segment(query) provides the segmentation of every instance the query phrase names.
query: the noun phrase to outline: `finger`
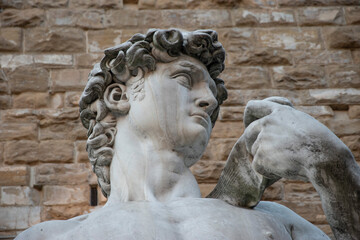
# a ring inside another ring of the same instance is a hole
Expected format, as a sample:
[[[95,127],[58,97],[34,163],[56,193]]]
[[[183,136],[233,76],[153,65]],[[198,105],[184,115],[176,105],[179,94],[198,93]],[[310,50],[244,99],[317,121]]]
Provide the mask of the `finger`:
[[[256,141],[262,129],[262,124],[263,120],[261,119],[254,121],[245,129],[243,136],[244,135],[246,150],[253,155],[254,155],[255,152],[252,152],[253,145]]]
[[[260,119],[272,113],[279,106],[278,104],[271,101],[257,100],[250,100],[246,106],[244,113],[244,124],[246,128],[254,121],[258,119]]]
[[[289,106],[293,108],[293,104],[286,98],[277,96],[272,96],[274,97],[269,97],[263,100],[268,101],[269,101],[283,105],[285,105]]]

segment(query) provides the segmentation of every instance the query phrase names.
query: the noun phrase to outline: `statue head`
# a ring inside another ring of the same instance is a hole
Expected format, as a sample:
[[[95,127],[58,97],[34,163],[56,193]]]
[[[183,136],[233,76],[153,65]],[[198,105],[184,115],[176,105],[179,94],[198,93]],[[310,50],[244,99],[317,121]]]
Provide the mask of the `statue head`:
[[[105,50],[105,55],[100,63],[96,64],[89,75],[88,82],[82,94],[80,101],[80,115],[82,123],[88,130],[87,152],[102,191],[106,198],[110,193],[110,166],[114,153],[113,146],[117,129],[118,119],[128,117],[135,130],[149,136],[158,135],[170,143],[175,151],[186,152],[188,161],[184,163],[188,168],[194,163],[193,159],[199,159],[205,148],[210,137],[211,130],[218,116],[220,106],[227,97],[227,92],[223,81],[217,77],[224,69],[225,52],[217,37],[217,33],[212,30],[200,30],[189,32],[173,29],[166,30],[150,29],[146,35],[136,34],[129,40],[117,46]]]

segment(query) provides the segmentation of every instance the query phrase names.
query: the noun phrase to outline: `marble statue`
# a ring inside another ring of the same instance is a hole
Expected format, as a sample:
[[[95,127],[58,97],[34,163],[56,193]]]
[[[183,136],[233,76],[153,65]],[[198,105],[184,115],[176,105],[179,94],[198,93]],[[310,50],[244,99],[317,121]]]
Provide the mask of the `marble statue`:
[[[88,129],[87,152],[103,193],[108,199],[105,206],[91,213],[63,221],[49,221],[38,224],[21,233],[16,239],[157,239],[161,240],[178,239],[188,240],[257,239],[329,239],[322,231],[289,209],[276,203],[260,201],[263,191],[269,186],[281,178],[310,181],[320,195],[326,216],[337,239],[360,239],[360,169],[350,151],[330,130],[310,116],[295,109],[287,99],[279,97],[251,101],[247,104],[244,117],[245,131],[233,148],[217,185],[207,198],[201,198],[199,187],[189,168],[199,160],[207,145],[221,105],[228,95],[223,81],[217,77],[224,69],[225,52],[214,30],[202,30],[189,32],[172,29],[166,30],[150,29],[146,35],[136,34],[126,42],[106,50],[104,58],[92,70],[80,101],[80,114],[83,125]]]

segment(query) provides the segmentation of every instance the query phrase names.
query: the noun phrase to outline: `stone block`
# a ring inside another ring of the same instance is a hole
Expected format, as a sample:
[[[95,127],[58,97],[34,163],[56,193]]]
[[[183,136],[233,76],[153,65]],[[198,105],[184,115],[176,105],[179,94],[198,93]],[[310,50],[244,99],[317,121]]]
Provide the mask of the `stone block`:
[[[324,28],[323,31],[323,35],[326,43],[329,48],[360,48],[360,26],[348,26],[346,27],[334,27]]]
[[[35,124],[27,124],[7,123],[2,123],[0,126],[0,138],[2,141],[21,140],[37,140],[38,131],[37,130],[37,125]]]
[[[342,5],[356,5],[360,4],[360,1],[358,0],[315,0],[317,1],[311,0],[278,0],[278,2],[279,6],[283,7],[306,6],[323,6]]]
[[[230,12],[227,10],[216,10],[213,9],[209,10],[181,10],[186,11],[183,18],[182,12],[180,10],[178,13],[182,19],[185,25],[192,28],[197,27],[201,28],[210,26],[213,28],[228,27],[232,26],[232,22]],[[173,10],[168,10],[163,12],[163,17],[166,22],[168,20],[176,25],[177,22],[173,14],[176,12]],[[184,18],[187,14],[191,18],[186,20]],[[179,28],[183,26],[179,23]]]
[[[225,165],[225,161],[218,161],[204,160],[200,160],[193,166],[192,166],[190,170],[191,170],[196,179],[199,184],[204,183],[208,183],[206,184],[213,183],[217,183],[218,180],[223,169]]]
[[[113,9],[122,8],[123,6],[123,0],[70,0],[69,3],[69,7],[72,8],[92,8],[109,9]]]
[[[202,183],[204,184],[199,184],[200,192],[201,192],[201,196],[204,198],[211,193],[211,191],[215,188],[216,184],[210,184]]]
[[[275,183],[267,188],[266,189],[262,197],[262,200],[267,201],[280,200],[283,198],[284,192],[284,183],[281,181],[279,181]]]
[[[235,25],[240,26],[246,25],[253,26],[273,26],[274,24],[283,25],[292,25],[296,24],[293,10],[279,11],[273,11],[275,10],[270,11],[266,9],[237,9],[232,12]]]
[[[150,9],[155,7],[156,1],[157,0],[138,0],[138,5],[139,9]]]
[[[226,106],[222,106],[220,109],[219,120],[222,121],[243,121],[243,116],[245,107],[241,106],[236,106],[232,107]]]
[[[32,9],[26,9],[22,10],[12,9],[6,9],[0,14],[1,24],[2,27],[32,27],[41,26],[43,23],[45,19],[45,11],[41,9],[34,8]]]
[[[88,163],[89,161],[88,154],[86,150],[86,141],[77,141],[75,142],[76,158],[76,162],[78,163],[83,162]]]
[[[47,185],[76,185],[83,184],[87,183],[88,179],[88,175],[93,171],[88,168],[86,164],[81,163],[79,164],[44,164],[38,165],[33,167],[33,179],[34,179],[32,183],[35,187],[39,187]]]
[[[3,26],[0,30],[0,51],[21,51],[22,47],[22,32],[20,28],[3,28]]]
[[[30,52],[68,52],[72,53],[81,52],[85,52],[86,48],[85,37],[84,31],[80,29],[68,28],[55,28],[51,29],[43,28],[33,28],[33,29],[25,31],[25,51]]]
[[[4,147],[4,143],[0,143],[0,164],[2,164],[3,160]]]
[[[61,68],[74,65],[73,64],[73,59],[72,55],[66,54],[43,54],[39,55],[34,55],[34,63],[38,66],[40,66],[48,68]]]
[[[351,105],[353,106],[349,106],[348,114],[350,119],[352,119],[356,118],[360,119],[360,105]]]
[[[325,125],[339,137],[340,136],[355,135],[360,135],[360,119],[349,119],[349,117],[346,111],[335,111],[334,117],[329,119],[319,120]]]
[[[319,195],[311,183],[289,183],[285,184],[285,200],[291,202],[321,202],[320,196]]]
[[[26,0],[27,4],[33,7],[40,8],[56,8],[67,7],[68,1],[70,0]]]
[[[348,88],[350,89],[313,89],[309,90],[309,95],[310,99],[309,100],[315,104],[360,104],[360,90],[358,89]]]
[[[294,50],[317,49],[321,49],[322,47],[320,38],[319,33],[317,29],[292,28],[276,28],[272,29],[259,29],[257,30],[259,38],[259,45],[262,47],[279,48],[287,50]]]
[[[228,60],[230,64],[241,65],[289,65],[292,61],[292,57],[290,53],[285,51],[268,48],[255,48],[257,49],[246,50],[238,53],[232,52],[228,52]]]
[[[166,0],[157,0],[156,3],[155,7],[158,9],[182,9],[186,8],[187,2],[189,1],[185,0],[170,0],[172,1]]]
[[[23,205],[27,206],[34,205],[38,205],[40,201],[40,193],[38,190],[25,186],[27,187],[15,186],[3,186],[5,187],[1,187],[1,194],[0,203],[2,206],[7,205],[16,205],[20,206]]]
[[[0,109],[2,110],[11,108],[11,97],[8,95],[0,95]]]
[[[95,53],[87,54],[89,53],[85,53],[81,54],[77,54],[74,56],[75,60],[75,64],[77,68],[87,68],[87,69],[91,68],[96,64],[94,63],[99,63],[104,55],[105,54],[99,53]]]
[[[244,131],[244,127],[242,122],[238,121],[229,121],[227,122],[217,121],[211,135],[212,138],[239,138],[243,132]]]
[[[74,141],[75,140],[87,139],[87,134],[86,136],[87,131],[82,125],[80,121],[71,121],[73,122],[68,122],[51,124],[47,124],[44,126],[40,127],[39,132],[39,140],[43,141],[44,140],[61,140],[61,139]]]
[[[266,88],[270,86],[270,82],[267,70],[262,67],[229,67],[231,68],[226,68],[224,72],[220,76],[225,82],[225,86],[229,89],[247,89]]]
[[[223,161],[227,160],[227,158],[232,148],[237,140],[237,138],[231,139],[223,139],[211,138],[209,142],[208,146],[202,158],[203,159],[209,159],[219,161],[223,160]]]
[[[277,88],[290,89],[300,89],[317,88],[326,87],[327,83],[326,84],[325,72],[323,68],[319,66],[300,66],[294,67],[281,66],[277,67],[272,67],[272,83],[273,87]]]
[[[306,26],[321,25],[341,25],[345,24],[345,21],[342,8],[338,7],[334,8],[323,8],[309,7],[311,8],[299,9],[298,12],[298,16],[300,25]]]
[[[223,43],[224,48],[226,49],[228,53],[233,52],[235,56],[237,54],[241,51],[249,50],[253,50],[255,47],[255,34],[253,29],[247,28],[231,28],[229,29],[223,30],[218,32],[219,36],[219,38]]]
[[[23,186],[28,185],[30,179],[29,168],[26,166],[2,166],[4,167],[0,167],[0,186]]]
[[[105,49],[113,46],[118,45],[121,43],[121,31],[119,30],[114,30],[108,29],[106,30],[88,31],[88,51],[91,52],[103,52],[104,50]]]
[[[26,7],[26,3],[27,1],[25,0],[1,0],[0,3],[1,8],[13,8],[20,9],[24,7],[25,5]]]
[[[135,10],[131,10],[129,9],[127,10],[110,10],[106,12],[105,17],[104,24],[105,28],[119,28],[130,27],[134,27],[138,26],[139,12]],[[158,11],[158,15],[160,14]]]
[[[314,50],[308,51],[304,50],[306,51],[293,51],[293,57],[295,64],[311,64],[309,65],[316,64],[322,65],[335,64],[348,64],[352,63],[352,59],[350,50]]]
[[[89,212],[91,208],[90,206],[82,206],[84,205],[79,206],[75,206],[70,205],[70,206],[44,206],[41,212],[41,221],[58,220],[67,220],[74,217],[89,213]]]
[[[44,186],[43,190],[44,192],[43,201],[43,205],[47,206],[54,205],[84,204],[88,204],[89,202],[90,187],[87,185],[78,185],[76,186]]]
[[[62,140],[50,140],[38,143],[39,142],[22,140],[23,141],[6,142],[4,155],[5,163],[9,164],[20,163],[45,162],[54,162],[65,163],[73,161],[73,153],[74,147],[72,141]]]
[[[22,66],[12,70],[6,68],[5,73],[7,75],[12,93],[29,92],[29,91],[34,92],[43,92],[48,90],[49,71],[43,68],[39,68],[31,66]]]
[[[359,24],[360,22],[360,6],[356,6],[352,7],[346,7],[345,10],[345,15],[347,24]]]
[[[296,106],[296,109],[300,111],[304,112],[314,117],[314,118],[325,117],[331,117],[335,114],[334,113],[331,107],[327,106]]]
[[[360,87],[360,65],[346,65],[344,66],[339,65],[335,66],[326,66],[326,70],[330,87],[337,88],[335,87],[348,88],[356,88]]]
[[[79,103],[82,92],[66,92],[65,95],[65,106],[68,107],[78,107],[79,105]]]
[[[38,223],[40,223],[40,211],[41,207],[37,206],[25,206],[21,207],[2,207],[0,213],[0,231],[16,230],[20,230],[28,228]]]
[[[8,109],[10,110],[2,111],[1,118],[1,120],[5,123],[35,123],[39,122],[38,119],[36,110],[28,109]]]
[[[1,55],[0,56],[0,64],[3,69],[10,68],[13,70],[18,67],[27,65],[31,65],[34,63],[32,55],[20,54],[21,55],[3,54]]]
[[[88,74],[89,74],[91,70],[87,69],[63,69],[61,70],[54,70],[51,72],[51,76],[52,84],[51,89],[53,92],[74,91],[79,90],[83,90],[88,80]]]
[[[47,17],[49,20],[49,25],[56,27],[62,26],[63,27],[78,27],[88,29],[100,29],[104,28],[105,11],[103,10],[90,9],[90,10],[75,9],[61,9],[49,10],[47,13]]]
[[[63,108],[61,109],[52,109],[40,110],[36,111],[36,115],[40,121],[40,126],[43,127],[58,123],[75,122],[79,120],[79,112],[77,108]]]
[[[352,53],[352,55],[354,63],[359,64],[360,64],[360,50],[353,50]]]
[[[50,100],[50,95],[47,93],[40,93],[28,92],[24,92],[26,93],[21,93],[17,95],[13,95],[13,108],[44,108],[49,106],[48,103]]]
[[[3,69],[0,69],[0,93],[9,93],[9,86],[7,77]]]

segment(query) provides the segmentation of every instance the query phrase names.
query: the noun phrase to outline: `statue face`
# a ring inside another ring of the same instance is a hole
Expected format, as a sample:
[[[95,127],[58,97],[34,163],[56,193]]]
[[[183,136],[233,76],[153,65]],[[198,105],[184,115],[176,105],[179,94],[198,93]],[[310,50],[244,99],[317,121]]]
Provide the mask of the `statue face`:
[[[216,86],[213,80],[210,76],[206,68],[200,61],[188,56],[180,56],[177,60],[167,63],[157,63],[155,71],[146,74],[143,88],[145,96],[142,100],[136,99],[136,83],[127,85],[127,93],[131,107],[128,116],[131,123],[135,130],[158,143],[161,150],[162,145],[170,146],[176,151],[184,155],[186,165],[190,166],[198,160],[206,148],[212,130],[212,126],[210,116],[217,106],[216,94]]]

